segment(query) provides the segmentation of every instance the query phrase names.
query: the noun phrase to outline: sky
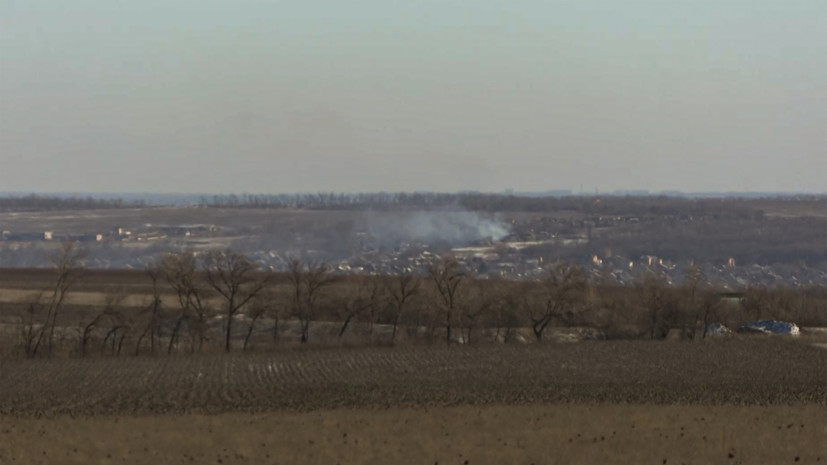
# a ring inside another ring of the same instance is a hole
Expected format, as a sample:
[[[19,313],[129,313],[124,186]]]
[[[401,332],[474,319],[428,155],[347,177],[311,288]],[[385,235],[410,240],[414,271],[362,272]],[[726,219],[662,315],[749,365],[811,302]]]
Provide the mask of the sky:
[[[823,0],[472,0],[304,0],[300,1],[202,0],[0,0],[0,191],[242,193],[408,191],[596,190],[767,191],[827,193],[827,3]]]

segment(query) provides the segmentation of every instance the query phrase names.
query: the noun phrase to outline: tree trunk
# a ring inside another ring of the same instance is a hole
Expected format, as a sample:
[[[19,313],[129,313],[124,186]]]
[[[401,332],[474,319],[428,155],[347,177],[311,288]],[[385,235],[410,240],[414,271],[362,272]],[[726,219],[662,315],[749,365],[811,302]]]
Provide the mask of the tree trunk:
[[[353,317],[353,314],[349,314],[344,321],[342,326],[338,334],[338,339],[341,339],[349,324]]]
[[[273,340],[274,343],[277,343],[279,339],[279,319],[277,314],[274,318]]]
[[[86,352],[86,348],[90,338],[91,338],[91,334],[95,326],[98,322],[97,318],[85,326],[82,334],[81,347],[81,356],[85,358]]]
[[[550,321],[551,317],[544,317],[539,320],[533,321],[532,328],[537,341],[541,341],[545,330]]]
[[[229,353],[231,350],[231,333],[233,318],[233,314],[228,312],[228,317],[226,330],[225,347],[225,352]]]
[[[657,325],[657,311],[653,311],[651,314],[650,321],[651,328],[650,329],[650,339],[653,340],[655,339],[655,333]]]
[[[139,356],[140,348],[142,342],[145,338],[148,332],[150,334],[151,344],[151,353],[155,354],[154,353],[154,338],[153,323],[151,322],[145,329],[141,334],[138,339],[136,345],[135,356]]]
[[[257,318],[253,318],[249,327],[247,333],[244,340],[243,347],[243,351],[247,351],[249,341],[254,330],[255,324]]]
[[[392,336],[391,343],[395,342],[395,339],[397,332],[398,325],[400,317],[399,318],[398,314],[394,321],[392,329]]]
[[[184,319],[184,315],[181,315],[177,320],[172,333],[170,337],[170,341],[168,347],[168,354],[170,354],[179,336],[180,329]]]
[[[205,328],[206,324],[205,323],[203,311],[199,313],[198,330],[198,334],[199,340],[198,347],[198,351],[201,352],[203,348],[203,344],[206,339],[205,334],[204,336]]]
[[[117,356],[120,356],[121,351],[124,340],[128,333],[128,331],[124,331],[120,338],[117,349]]]
[[[40,329],[38,333],[37,339],[32,350],[32,356],[36,355],[42,342],[44,334],[49,326],[49,324],[51,317],[51,308],[47,314],[46,320],[44,324]]]
[[[102,343],[101,348],[101,354],[105,353],[106,346],[108,341],[109,341],[110,337],[112,337],[113,345],[113,353],[114,351],[114,347],[115,333],[117,332],[118,328],[117,326],[109,330],[106,335]]]

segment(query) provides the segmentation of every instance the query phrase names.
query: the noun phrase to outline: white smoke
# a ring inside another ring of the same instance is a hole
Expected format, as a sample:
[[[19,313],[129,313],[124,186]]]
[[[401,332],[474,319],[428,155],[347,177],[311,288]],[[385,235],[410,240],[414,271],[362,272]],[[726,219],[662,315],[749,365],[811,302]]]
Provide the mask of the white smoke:
[[[385,241],[420,241],[428,243],[445,242],[455,245],[463,245],[483,240],[500,241],[510,233],[506,224],[491,216],[485,216],[479,213],[466,211],[418,211],[376,215],[366,214],[366,227],[371,234]]]

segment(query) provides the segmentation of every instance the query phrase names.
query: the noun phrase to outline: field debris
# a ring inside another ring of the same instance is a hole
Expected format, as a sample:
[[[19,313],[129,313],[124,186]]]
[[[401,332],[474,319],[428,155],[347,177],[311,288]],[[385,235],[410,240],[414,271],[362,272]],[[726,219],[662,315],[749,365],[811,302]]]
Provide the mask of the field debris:
[[[707,325],[704,332],[705,337],[728,337],[733,334],[732,330],[720,323],[715,322]]]

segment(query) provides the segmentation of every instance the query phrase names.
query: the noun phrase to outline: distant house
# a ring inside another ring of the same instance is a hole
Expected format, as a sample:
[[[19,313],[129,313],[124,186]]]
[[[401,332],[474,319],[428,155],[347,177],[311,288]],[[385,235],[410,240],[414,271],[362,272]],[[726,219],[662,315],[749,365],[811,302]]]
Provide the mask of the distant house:
[[[653,266],[657,265],[662,264],[662,260],[658,259],[658,257],[654,256],[647,255],[641,257],[641,261],[645,263],[649,266]]]

